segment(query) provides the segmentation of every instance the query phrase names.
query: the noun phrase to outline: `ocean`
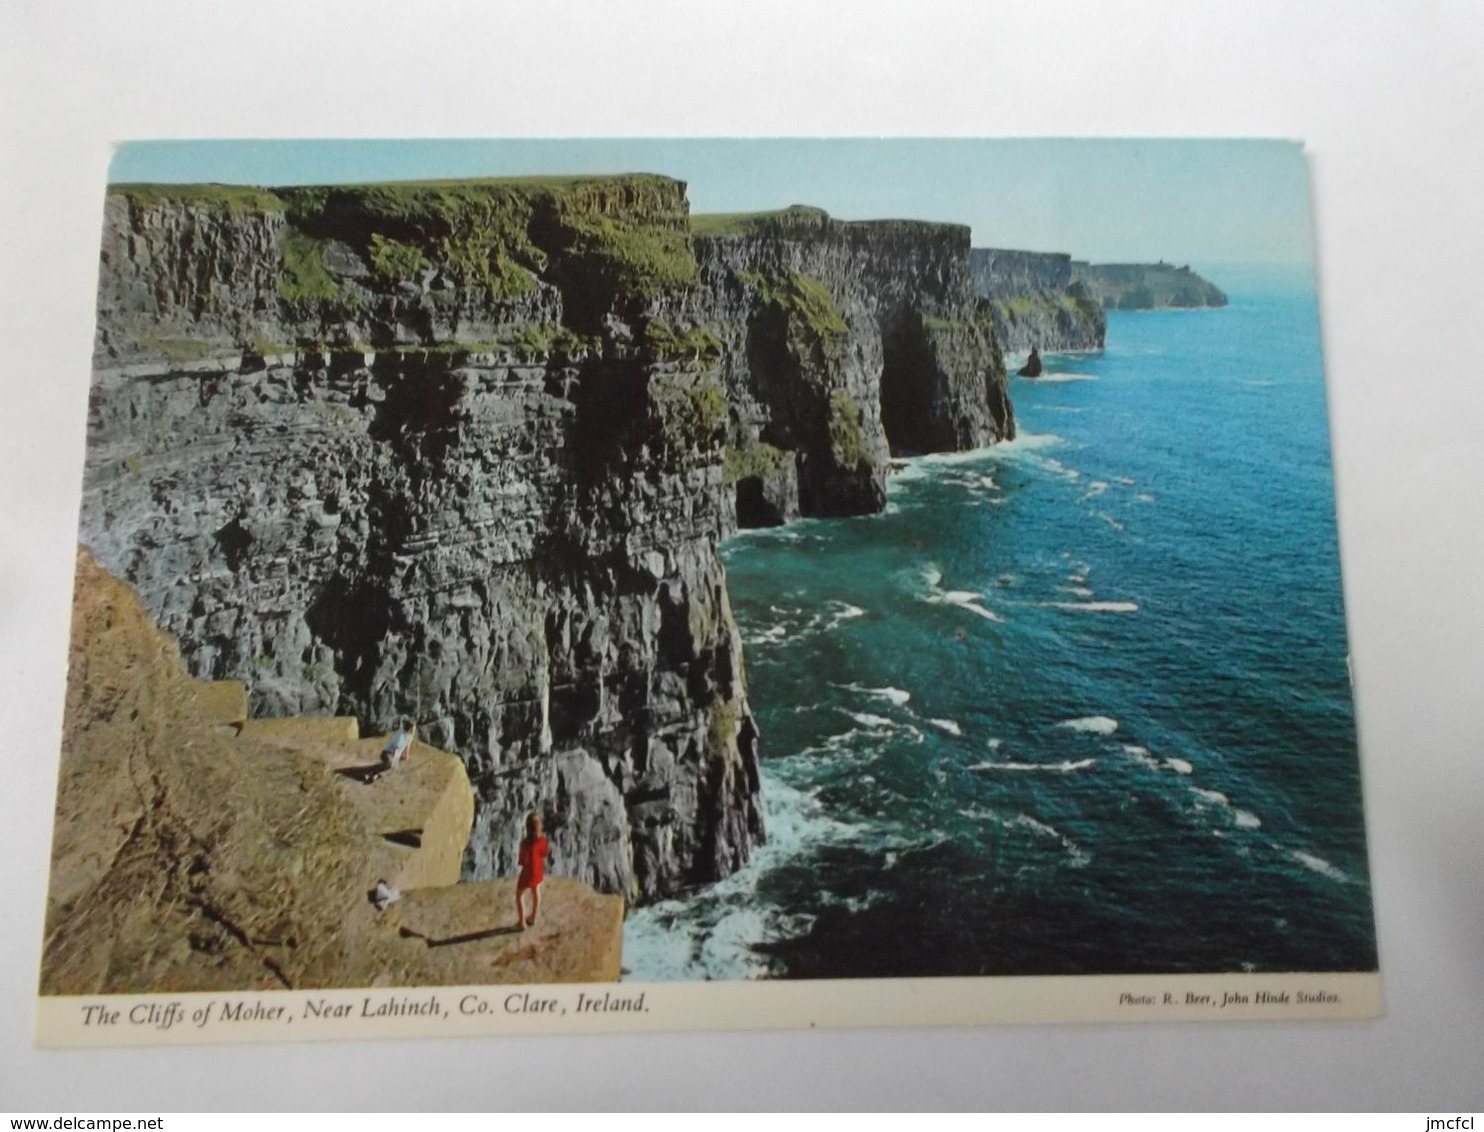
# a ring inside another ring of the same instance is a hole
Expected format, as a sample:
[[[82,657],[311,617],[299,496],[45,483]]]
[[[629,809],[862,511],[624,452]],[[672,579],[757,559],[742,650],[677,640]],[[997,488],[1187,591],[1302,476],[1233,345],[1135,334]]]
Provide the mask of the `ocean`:
[[[1227,309],[1110,313],[1105,353],[1046,357],[1046,378],[1011,381],[1020,437],[985,451],[913,459],[891,477],[885,514],[743,533],[723,547],[761,739],[768,840],[745,870],[710,888],[637,910],[625,926],[624,977],[640,980],[1375,969],[1376,960],[1342,598],[1316,295],[1308,272],[1227,268],[1209,274],[1232,298]]]

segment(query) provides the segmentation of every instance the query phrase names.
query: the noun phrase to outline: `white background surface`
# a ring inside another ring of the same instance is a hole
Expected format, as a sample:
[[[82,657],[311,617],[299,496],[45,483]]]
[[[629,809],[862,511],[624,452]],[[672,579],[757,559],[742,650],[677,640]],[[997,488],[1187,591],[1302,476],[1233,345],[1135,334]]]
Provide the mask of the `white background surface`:
[[[1484,1108],[1484,663],[1483,370],[1477,348],[1481,302],[1484,102],[1478,70],[1484,7],[1472,0],[1395,3],[1194,2],[836,3],[371,3],[248,0],[230,4],[8,0],[0,10],[0,490],[0,672],[4,695],[4,913],[0,920],[0,1108],[64,1112],[288,1107],[981,1106],[996,1108]],[[111,140],[160,137],[635,135],[1279,135],[1308,141],[1315,182],[1322,304],[1345,574],[1388,1016],[1375,1023],[1028,1028],[206,1047],[200,1049],[64,1053],[35,1050],[30,1040],[61,709],[104,176]]]

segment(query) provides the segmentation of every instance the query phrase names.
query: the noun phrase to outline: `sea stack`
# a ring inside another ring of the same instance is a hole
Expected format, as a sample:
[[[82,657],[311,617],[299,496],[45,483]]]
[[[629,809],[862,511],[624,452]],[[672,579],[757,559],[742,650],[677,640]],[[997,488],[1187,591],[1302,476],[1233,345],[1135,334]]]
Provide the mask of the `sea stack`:
[[[1026,362],[1017,372],[1018,376],[1034,378],[1042,375],[1043,368],[1038,349],[1033,346]]]

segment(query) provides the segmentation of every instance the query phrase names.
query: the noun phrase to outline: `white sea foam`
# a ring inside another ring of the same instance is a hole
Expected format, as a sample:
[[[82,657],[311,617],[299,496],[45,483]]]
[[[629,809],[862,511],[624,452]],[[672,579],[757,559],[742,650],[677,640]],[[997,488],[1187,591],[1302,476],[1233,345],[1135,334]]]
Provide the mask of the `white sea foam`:
[[[1239,828],[1250,829],[1260,828],[1262,823],[1258,817],[1249,811],[1236,808],[1233,813],[1235,823]]]
[[[816,797],[765,771],[762,796],[769,839],[757,848],[747,866],[700,894],[684,900],[667,900],[633,911],[624,927],[624,961],[630,977],[640,981],[758,978],[773,973],[771,961],[756,949],[758,943],[795,937],[807,931],[812,921],[806,916],[790,914],[758,897],[758,880],[786,862],[801,857],[817,844],[850,842],[864,830],[832,818]]]
[[[1008,823],[1007,826],[1025,828],[1042,835],[1059,839],[1063,836],[1057,829],[1028,815],[1021,813]]]
[[[776,643],[785,639],[789,633],[786,625],[776,624],[764,630],[749,634],[743,634],[743,643],[750,646],[757,646]]]
[[[872,729],[890,729],[896,726],[891,719],[867,713],[859,713],[840,708],[843,714],[862,726]]]
[[[967,591],[950,591],[941,594],[941,600],[972,612],[981,617],[990,621],[999,622],[1003,620],[1000,616],[977,601],[981,595]]]
[[[1120,521],[1105,513],[1097,512],[1099,518],[1100,518],[1116,530],[1121,531],[1125,530],[1125,525]]]
[[[1048,457],[1043,460],[1044,467],[1070,481],[1075,481],[1081,478],[1081,474],[1078,470],[1070,468],[1057,459]]]
[[[1079,868],[1084,867],[1089,863],[1090,857],[1083,849],[1054,827],[1021,812],[1011,821],[1002,823],[1006,829],[1024,828],[1039,836],[1055,840],[1067,851],[1073,867]]]
[[[983,772],[1005,771],[1014,772],[1044,772],[1067,773],[1083,769],[1093,765],[1096,760],[1091,757],[1080,760],[1069,760],[1057,763],[1045,763],[997,762],[988,761],[970,765],[967,770]]]
[[[1138,612],[1139,606],[1132,602],[1043,602],[1039,604],[1044,607],[1072,611],[1086,612],[1131,613]]]
[[[1014,439],[986,447],[958,452],[936,453],[911,458],[907,467],[888,476],[888,489],[895,483],[912,482],[927,476],[933,468],[980,462],[988,459],[1003,460],[1014,460],[1042,449],[1062,443],[1063,439],[1056,434],[1019,431]]]
[[[1208,803],[1224,807],[1230,805],[1230,801],[1227,795],[1218,791],[1196,787],[1191,787],[1192,793]]]
[[[1111,477],[1112,481],[1123,486],[1132,486],[1137,482],[1132,478],[1124,476],[1116,476]]]
[[[1118,721],[1112,718],[1103,716],[1091,716],[1071,719],[1060,722],[1054,725],[1059,729],[1082,733],[1102,735],[1111,735],[1117,730]]]
[[[1169,756],[1166,760],[1166,764],[1179,775],[1191,775],[1193,772],[1193,767],[1191,763],[1183,759]]]
[[[962,736],[962,728],[958,723],[950,719],[936,718],[929,718],[927,722],[951,735],[958,736]]]
[[[1094,596],[1094,592],[1084,586],[1064,586],[1056,588],[1058,592],[1068,594],[1076,597],[1089,598]]]
[[[857,750],[864,746],[877,744],[887,737],[905,736],[915,743],[921,743],[925,737],[923,732],[916,726],[871,713],[851,711],[840,707],[841,713],[863,728],[864,732],[853,729],[842,734],[834,735],[825,740],[824,749],[832,752]]]
[[[867,611],[863,608],[842,602],[833,601],[828,604],[834,607],[833,612],[825,626],[826,629],[833,629],[842,622],[864,616]]]
[[[1328,878],[1340,882],[1348,882],[1350,878],[1344,872],[1317,855],[1302,851],[1296,850],[1290,854],[1293,859],[1307,868]]]
[[[922,599],[931,604],[951,604],[967,610],[987,620],[998,622],[1003,620],[998,614],[984,606],[981,601],[982,596],[979,592],[960,590],[945,591],[941,588],[942,580],[942,573],[936,565],[930,563],[921,570],[921,577],[927,587],[927,592],[921,595]]]
[[[854,683],[848,684],[841,684],[835,683],[833,687],[854,691],[875,698],[889,702],[896,706],[903,706],[911,700],[911,694],[907,691],[892,687],[873,688]]]
[[[1050,373],[1045,372],[1039,377],[1025,379],[1038,384],[1056,384],[1078,382],[1096,381],[1100,379],[1095,375],[1070,371]]]
[[[1124,744],[1122,748],[1124,752],[1130,755],[1134,760],[1151,769],[1158,770],[1161,764],[1145,747],[1133,744]]]
[[[838,627],[842,623],[865,615],[866,610],[842,601],[832,600],[826,602],[824,608],[802,620],[804,614],[802,610],[771,606],[769,610],[781,619],[764,629],[743,635],[744,644],[755,646],[775,644],[790,638],[796,639],[830,631]]]
[[[1090,482],[1088,489],[1081,498],[1084,501],[1096,498],[1104,493],[1109,489],[1109,484],[1105,481],[1095,480]]]
[[[990,737],[986,742],[987,748],[991,750],[997,750],[1001,748],[1003,744],[1003,739],[996,737]]]
[[[904,462],[900,467],[893,465],[887,479],[887,486],[889,490],[898,485],[913,483],[927,478],[928,468],[917,460],[910,460]]]

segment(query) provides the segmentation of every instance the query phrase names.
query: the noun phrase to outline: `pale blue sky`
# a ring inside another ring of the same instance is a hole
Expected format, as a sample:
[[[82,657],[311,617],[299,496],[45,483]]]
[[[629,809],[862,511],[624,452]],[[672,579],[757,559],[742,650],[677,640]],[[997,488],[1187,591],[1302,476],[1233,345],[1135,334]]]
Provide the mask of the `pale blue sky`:
[[[494,140],[178,141],[125,143],[117,149],[110,171],[110,181],[220,182],[268,185],[556,173],[655,172],[685,180],[695,212],[753,211],[805,202],[843,218],[910,217],[970,224],[975,245],[1072,252],[1077,258],[1195,263],[1311,263],[1312,245],[1306,161],[1298,143],[1254,140],[786,139],[768,140],[596,139],[588,140]]]

